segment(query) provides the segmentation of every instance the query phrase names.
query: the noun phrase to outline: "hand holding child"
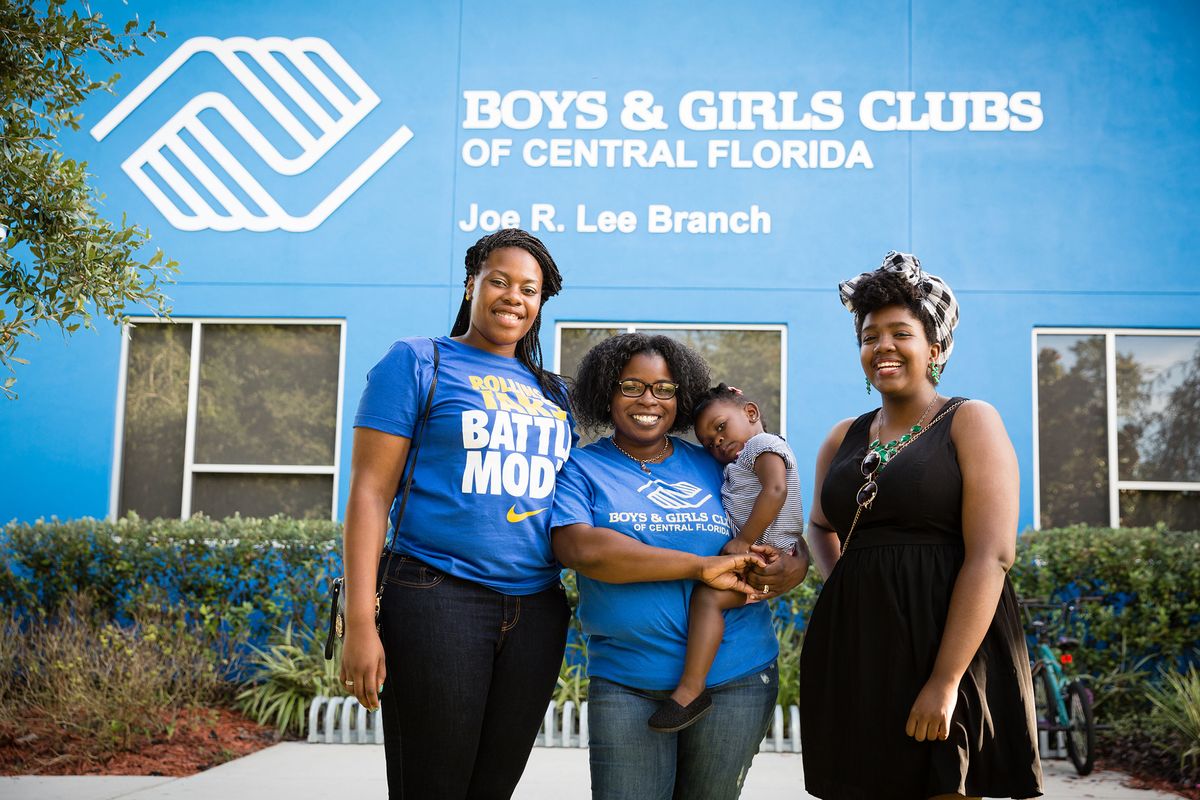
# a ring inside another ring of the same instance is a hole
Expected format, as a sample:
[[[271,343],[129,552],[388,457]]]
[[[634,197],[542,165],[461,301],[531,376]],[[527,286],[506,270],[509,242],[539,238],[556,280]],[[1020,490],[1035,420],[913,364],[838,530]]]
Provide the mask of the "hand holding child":
[[[721,553],[724,555],[738,555],[751,552],[752,545],[739,537],[735,536],[728,541],[722,549]]]

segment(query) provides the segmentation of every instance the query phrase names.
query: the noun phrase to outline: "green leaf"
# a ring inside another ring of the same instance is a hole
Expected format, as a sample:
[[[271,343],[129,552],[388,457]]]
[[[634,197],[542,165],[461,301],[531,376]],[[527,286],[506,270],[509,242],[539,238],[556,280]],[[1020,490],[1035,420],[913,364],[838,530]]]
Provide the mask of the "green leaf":
[[[86,69],[99,62],[116,63],[138,53],[137,42],[160,37],[153,23],[143,32],[136,16],[113,32],[98,14],[64,13],[61,0],[6,0],[0,7],[0,29],[6,58],[0,82],[0,131],[4,131],[0,155],[10,236],[0,246],[0,297],[29,318],[25,326],[6,327],[0,340],[7,364],[22,343],[33,337],[39,323],[56,324],[69,335],[90,324],[89,306],[114,323],[119,323],[129,305],[144,305],[168,314],[170,302],[161,289],[179,270],[158,251],[147,259],[140,255],[149,235],[123,218],[118,226],[103,217],[96,206],[105,197],[86,170],[88,165],[65,156],[57,135],[64,129],[78,129],[82,118],[79,107],[95,89],[110,91],[116,77],[92,77]]]

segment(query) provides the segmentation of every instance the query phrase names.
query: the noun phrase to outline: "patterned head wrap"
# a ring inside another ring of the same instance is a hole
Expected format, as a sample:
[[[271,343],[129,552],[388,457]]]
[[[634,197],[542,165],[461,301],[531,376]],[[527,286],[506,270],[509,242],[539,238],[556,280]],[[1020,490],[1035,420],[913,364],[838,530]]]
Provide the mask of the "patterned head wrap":
[[[953,332],[959,322],[959,305],[953,293],[944,280],[921,270],[919,260],[913,255],[889,250],[877,271],[892,272],[909,284],[916,287],[920,305],[933,320],[936,340],[942,347],[936,363],[943,365],[948,361],[953,347]],[[855,311],[851,298],[858,283],[873,273],[867,272],[840,283],[839,290],[841,301],[851,312]]]

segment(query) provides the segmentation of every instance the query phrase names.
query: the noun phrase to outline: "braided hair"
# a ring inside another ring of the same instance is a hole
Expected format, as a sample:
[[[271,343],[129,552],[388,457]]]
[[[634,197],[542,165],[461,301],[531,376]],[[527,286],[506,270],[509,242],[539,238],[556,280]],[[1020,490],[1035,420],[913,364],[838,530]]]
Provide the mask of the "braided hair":
[[[499,249],[512,247],[524,250],[536,260],[542,272],[541,305],[562,290],[562,279],[559,269],[543,243],[536,237],[523,230],[514,228],[500,230],[482,237],[468,249],[465,258],[464,288],[471,278],[478,276],[491,253]],[[531,327],[516,344],[515,356],[535,377],[545,396],[565,409],[568,401],[565,385],[561,378],[543,367],[543,355],[540,342],[541,307]],[[470,302],[465,295],[450,333],[451,337],[465,335],[470,327]]]

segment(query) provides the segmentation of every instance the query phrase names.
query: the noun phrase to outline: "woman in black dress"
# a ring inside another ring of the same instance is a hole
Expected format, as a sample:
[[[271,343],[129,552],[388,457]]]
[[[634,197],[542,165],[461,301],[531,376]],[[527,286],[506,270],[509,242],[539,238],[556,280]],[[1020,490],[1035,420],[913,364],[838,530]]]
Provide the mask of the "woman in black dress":
[[[959,306],[946,283],[922,271],[914,256],[892,252],[879,269],[842,283],[842,302],[853,312],[868,391],[879,390],[883,407],[835,426],[819,450],[808,538],[813,557],[827,580],[809,621],[801,659],[801,721],[806,790],[828,800],[867,798],[1036,797],[1042,793],[1029,662],[1015,595],[1006,574],[1015,556],[1019,483],[1016,456],[997,411],[985,402],[940,396],[936,387],[951,350]]]

